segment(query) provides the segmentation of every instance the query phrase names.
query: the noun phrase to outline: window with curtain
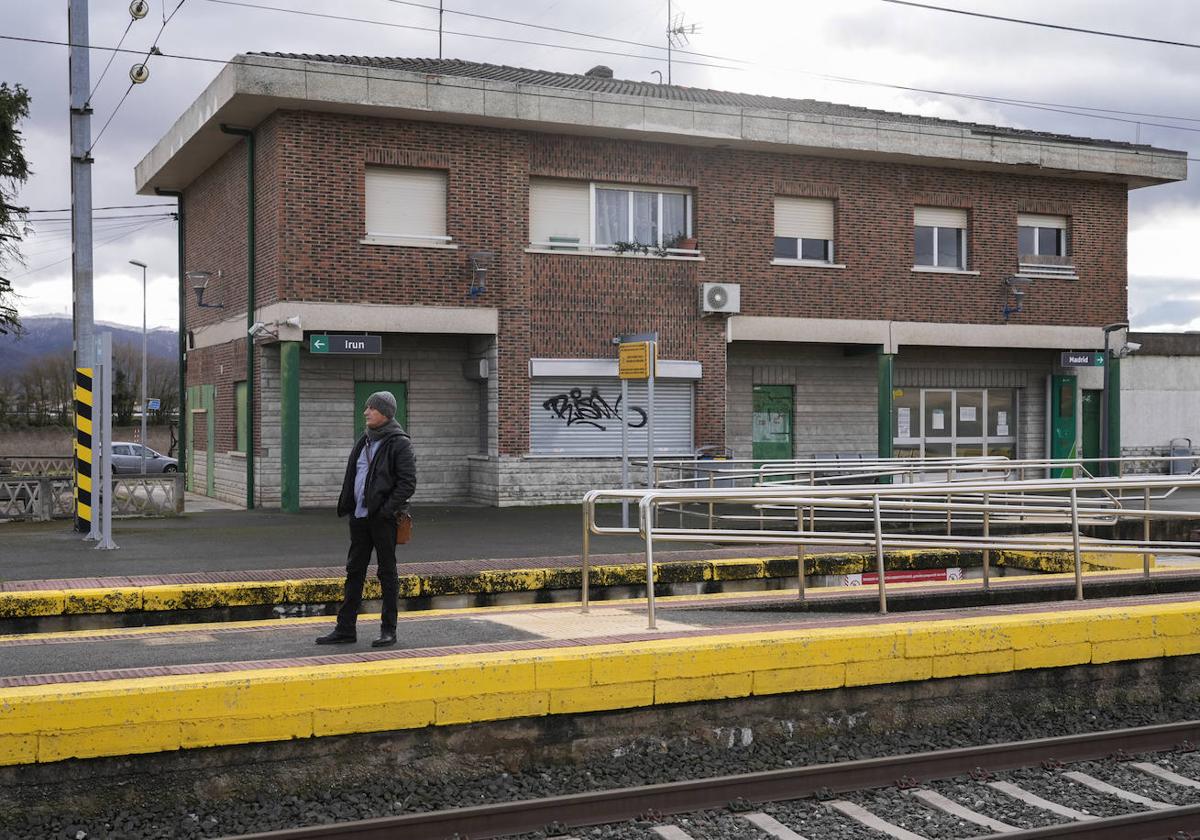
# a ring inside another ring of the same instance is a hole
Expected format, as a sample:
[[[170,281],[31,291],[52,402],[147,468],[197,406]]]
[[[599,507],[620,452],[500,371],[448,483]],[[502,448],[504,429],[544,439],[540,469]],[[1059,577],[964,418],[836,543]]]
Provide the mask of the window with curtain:
[[[612,245],[618,242],[628,242],[655,247],[679,247],[681,240],[691,237],[691,195],[685,191],[647,188],[596,186],[594,190],[594,245]]]

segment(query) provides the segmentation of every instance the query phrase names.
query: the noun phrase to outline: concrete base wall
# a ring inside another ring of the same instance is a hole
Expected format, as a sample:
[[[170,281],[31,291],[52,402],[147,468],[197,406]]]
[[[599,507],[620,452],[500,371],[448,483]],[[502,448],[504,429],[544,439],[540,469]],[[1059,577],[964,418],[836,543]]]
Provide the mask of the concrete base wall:
[[[1172,439],[1182,437],[1191,438],[1193,445],[1200,446],[1200,358],[1193,356],[1139,356],[1135,354],[1121,361],[1121,438],[1124,447],[1159,449],[1164,452]]]
[[[488,385],[464,378],[462,365],[472,354],[465,336],[384,336],[382,355],[374,357],[326,356],[302,351],[300,367],[300,503],[302,507],[329,507],[335,505],[342,485],[347,457],[363,427],[360,406],[355,406],[355,382],[405,382],[407,387],[407,427],[417,455],[418,488],[413,501],[425,503],[460,502],[472,497],[470,457],[480,454],[482,415],[486,408],[480,393]],[[260,448],[256,468],[256,505],[278,507],[281,496],[280,358],[277,346],[267,345],[262,355],[258,386]],[[245,502],[245,460],[239,456],[217,452],[215,497],[235,503]]]
[[[727,441],[736,458],[752,458],[752,414],[754,385],[789,384],[794,387],[793,454],[798,458],[829,452],[877,452],[878,358],[873,352],[854,353],[839,345],[752,343],[733,343],[728,354]],[[897,388],[1012,388],[1018,390],[1018,451],[1021,458],[1045,457],[1045,382],[1055,360],[1051,352],[955,348],[952,354],[942,348],[903,347],[894,360],[893,385]]]

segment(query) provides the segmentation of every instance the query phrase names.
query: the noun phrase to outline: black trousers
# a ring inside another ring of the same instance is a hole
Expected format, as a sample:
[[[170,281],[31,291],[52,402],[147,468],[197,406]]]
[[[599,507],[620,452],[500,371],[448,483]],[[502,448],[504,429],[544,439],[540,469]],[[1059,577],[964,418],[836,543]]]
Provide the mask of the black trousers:
[[[377,573],[382,591],[381,629],[394,632],[397,625],[398,599],[399,589],[395,553],[395,522],[384,517],[358,518],[351,516],[349,520],[350,544],[346,569],[347,575],[344,588],[344,600],[338,612],[337,628],[345,632],[353,632],[361,603],[364,584],[372,550],[376,553]]]

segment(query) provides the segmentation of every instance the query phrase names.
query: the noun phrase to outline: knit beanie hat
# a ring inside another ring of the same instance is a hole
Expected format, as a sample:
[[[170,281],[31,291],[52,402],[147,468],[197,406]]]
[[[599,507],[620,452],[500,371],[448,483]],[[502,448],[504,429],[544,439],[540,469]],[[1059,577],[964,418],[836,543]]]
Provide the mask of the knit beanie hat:
[[[397,403],[396,399],[392,393],[388,391],[379,391],[372,394],[366,401],[366,406],[373,409],[386,416],[389,420],[394,419],[397,408]]]

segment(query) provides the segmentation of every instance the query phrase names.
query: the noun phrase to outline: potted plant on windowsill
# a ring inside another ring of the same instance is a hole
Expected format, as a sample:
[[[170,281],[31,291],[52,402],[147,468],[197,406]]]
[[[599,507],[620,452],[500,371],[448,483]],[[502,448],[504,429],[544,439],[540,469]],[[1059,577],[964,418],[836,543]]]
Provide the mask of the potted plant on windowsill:
[[[612,243],[611,248],[614,253],[619,254],[633,253],[635,254],[648,255],[651,249],[650,245],[645,244],[635,241],[617,241]]]
[[[674,238],[668,247],[681,250],[694,251],[698,250],[698,240],[694,237],[680,235]]]

